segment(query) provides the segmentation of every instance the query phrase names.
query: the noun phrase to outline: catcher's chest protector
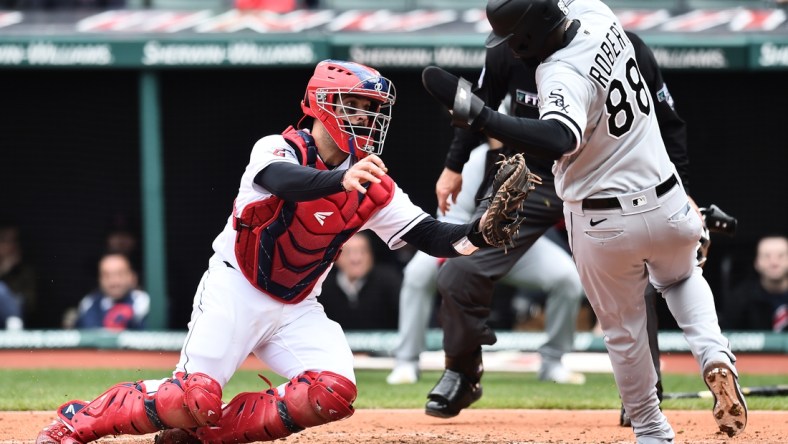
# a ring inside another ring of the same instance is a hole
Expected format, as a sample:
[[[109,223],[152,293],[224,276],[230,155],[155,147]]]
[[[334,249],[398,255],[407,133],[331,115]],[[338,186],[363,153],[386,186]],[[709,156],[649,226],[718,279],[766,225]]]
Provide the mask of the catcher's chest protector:
[[[315,286],[316,281],[337,257],[344,242],[380,209],[392,200],[395,187],[390,177],[386,175],[379,184],[369,183],[366,195],[356,191],[336,193],[313,201],[297,202],[287,202],[275,196],[247,205],[240,216],[234,219],[234,227],[237,232],[235,252],[241,271],[251,284],[268,295],[287,303],[297,303],[306,297]],[[306,133],[289,127],[282,135],[298,151],[302,165],[323,170],[327,169],[317,156],[317,151],[312,138]]]

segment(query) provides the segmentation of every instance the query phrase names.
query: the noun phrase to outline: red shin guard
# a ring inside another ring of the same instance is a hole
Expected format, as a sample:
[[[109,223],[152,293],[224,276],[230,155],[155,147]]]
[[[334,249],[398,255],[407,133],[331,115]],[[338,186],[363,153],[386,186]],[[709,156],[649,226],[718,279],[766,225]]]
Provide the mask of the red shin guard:
[[[280,396],[273,390],[254,393],[249,392],[239,394],[225,407],[221,419],[216,427],[204,427],[197,430],[197,437],[206,444],[229,442],[242,443],[258,441],[269,441],[284,437],[310,427],[347,418],[353,414],[352,402],[356,399],[357,390],[354,384],[345,377],[328,371],[320,372],[309,371],[294,378],[286,385],[284,395]]]
[[[187,375],[180,373],[174,378],[168,380],[161,385],[156,393],[148,395],[143,381],[116,384],[96,399],[88,403],[77,401],[64,404],[58,411],[59,417],[74,430],[73,437],[84,443],[98,439],[104,436],[126,434],[138,435],[150,433],[170,427],[191,428],[216,424],[221,416],[221,388],[217,382],[206,375],[199,373]]]

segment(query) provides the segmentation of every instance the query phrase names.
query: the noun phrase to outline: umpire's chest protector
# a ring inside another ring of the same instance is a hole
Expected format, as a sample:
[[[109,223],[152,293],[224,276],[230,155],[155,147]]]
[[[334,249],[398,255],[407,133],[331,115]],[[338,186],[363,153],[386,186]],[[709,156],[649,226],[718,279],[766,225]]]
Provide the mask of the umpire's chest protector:
[[[336,258],[341,250],[341,246],[368,220],[381,208],[389,203],[393,197],[395,186],[390,177],[385,175],[379,184],[369,183],[366,195],[356,191],[336,193],[313,201],[297,202],[285,201],[275,196],[247,205],[240,216],[234,218],[234,227],[237,232],[235,254],[242,273],[253,286],[274,298],[287,303],[296,303],[304,299],[314,287],[318,279]],[[298,151],[302,165],[325,170],[325,166],[317,156],[317,150],[310,135],[290,127],[282,135]]]

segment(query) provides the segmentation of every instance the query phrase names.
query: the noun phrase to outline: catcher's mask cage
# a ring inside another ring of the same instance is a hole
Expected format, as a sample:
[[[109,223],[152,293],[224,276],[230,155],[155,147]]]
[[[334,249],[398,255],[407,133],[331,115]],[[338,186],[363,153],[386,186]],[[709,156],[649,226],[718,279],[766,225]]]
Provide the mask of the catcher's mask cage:
[[[486,7],[487,18],[492,28],[492,32],[486,40],[486,47],[491,48],[506,42],[509,46],[520,58],[527,59],[536,57],[546,42],[547,38],[564,20],[569,11],[563,0],[490,0]]]
[[[381,154],[390,122],[392,107],[395,102],[396,93],[393,83],[374,69],[357,63],[334,60],[323,60],[316,66],[315,71],[308,84],[304,99],[300,104],[305,115],[318,119],[341,150],[358,158],[362,158],[369,154]],[[345,105],[344,101],[349,95],[369,99],[371,102],[369,110]],[[364,123],[352,123],[358,120]]]

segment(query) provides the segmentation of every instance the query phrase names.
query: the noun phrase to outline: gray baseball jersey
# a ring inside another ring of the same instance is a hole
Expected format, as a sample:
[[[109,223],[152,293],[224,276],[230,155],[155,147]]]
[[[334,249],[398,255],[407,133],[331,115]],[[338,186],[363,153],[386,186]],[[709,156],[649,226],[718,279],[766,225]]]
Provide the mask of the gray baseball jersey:
[[[675,170],[664,148],[649,91],[638,69],[633,46],[616,18],[608,8],[600,2],[583,1],[572,4],[573,8],[588,7],[582,11],[572,11],[582,15],[581,26],[572,42],[546,59],[536,71],[540,102],[540,115],[542,119],[556,119],[566,124],[573,132],[578,142],[576,149],[559,160],[553,168],[558,195],[565,201],[574,202],[591,196],[598,197],[628,193],[644,189],[667,179]],[[589,9],[595,2],[600,6]]]

